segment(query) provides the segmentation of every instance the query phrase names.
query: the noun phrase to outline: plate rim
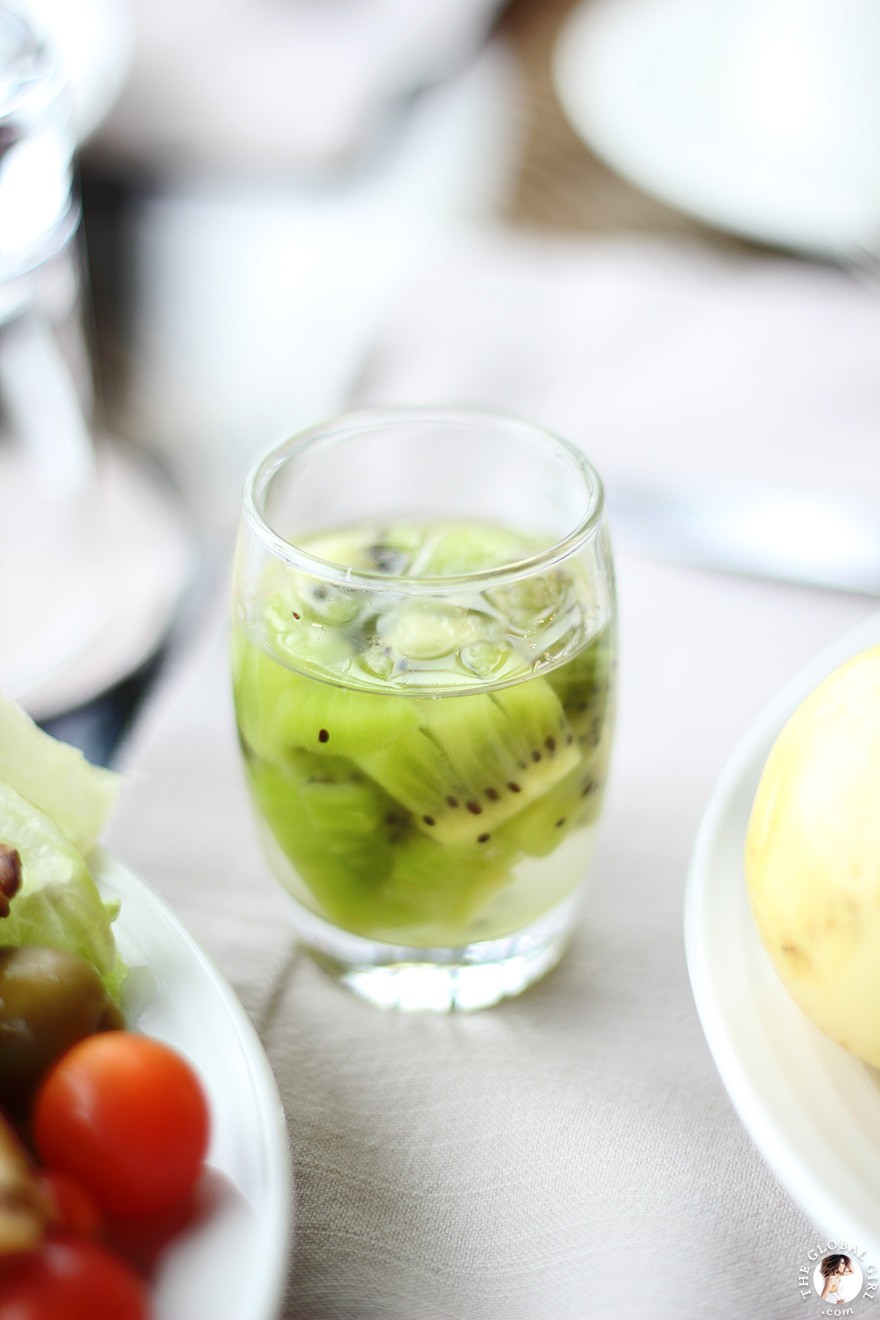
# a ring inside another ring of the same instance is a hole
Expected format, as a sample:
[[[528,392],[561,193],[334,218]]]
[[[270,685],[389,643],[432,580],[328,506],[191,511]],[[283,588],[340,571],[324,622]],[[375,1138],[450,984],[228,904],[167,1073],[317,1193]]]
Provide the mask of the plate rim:
[[[254,1302],[245,1320],[275,1320],[283,1300],[294,1227],[294,1188],[288,1125],[275,1074],[255,1027],[233,987],[177,915],[171,904],[140,878],[133,868],[116,854],[99,844],[89,853],[88,862],[102,897],[119,900],[119,912],[112,925],[123,950],[132,916],[126,917],[126,898],[147,908],[171,935],[189,965],[204,981],[227,1017],[244,1054],[259,1106],[258,1112],[266,1173],[266,1202],[270,1209],[271,1234],[261,1220],[261,1237],[265,1237],[260,1277],[254,1280],[250,1295]],[[137,928],[131,925],[131,941],[137,942]],[[132,1028],[138,1029],[136,1016]]]
[[[681,22],[721,13],[711,0],[581,0],[565,18],[554,44],[551,61],[553,86],[565,117],[578,137],[622,177],[675,209],[724,232],[828,260],[855,260],[859,246],[869,243],[872,230],[870,188],[863,197],[829,199],[828,190],[806,190],[794,179],[779,186],[779,162],[768,157],[761,168],[741,170],[734,153],[726,155],[723,142],[711,151],[701,151],[699,142],[669,131],[656,100],[626,92],[624,85],[650,46],[646,36],[658,33],[665,21]],[[738,182],[730,187],[730,169]],[[731,167],[719,170],[719,160]]]
[[[724,824],[731,821],[743,843],[747,818],[733,800],[756,782],[771,747],[784,723],[822,679],[852,656],[880,642],[880,612],[873,613],[841,635],[800,668],[761,711],[724,766],[701,819],[691,853],[684,893],[683,928],[687,969],[696,1009],[709,1050],[730,1100],[764,1160],[806,1214],[840,1238],[841,1230],[867,1245],[880,1260],[880,1208],[871,1227],[846,1196],[829,1185],[819,1166],[839,1164],[843,1186],[851,1172],[832,1146],[815,1148],[813,1162],[804,1159],[803,1140],[809,1125],[802,1123],[803,1114],[786,1112],[788,1127],[780,1122],[780,1106],[766,1077],[756,1079],[740,1046],[725,1001],[723,978],[711,962],[706,939],[712,905],[711,860]],[[791,1000],[766,957],[771,998],[789,1014],[805,1045],[834,1059],[850,1073],[869,1076],[875,1071],[821,1034]],[[744,884],[731,901],[745,917],[749,947],[759,959],[766,958],[752,917]]]

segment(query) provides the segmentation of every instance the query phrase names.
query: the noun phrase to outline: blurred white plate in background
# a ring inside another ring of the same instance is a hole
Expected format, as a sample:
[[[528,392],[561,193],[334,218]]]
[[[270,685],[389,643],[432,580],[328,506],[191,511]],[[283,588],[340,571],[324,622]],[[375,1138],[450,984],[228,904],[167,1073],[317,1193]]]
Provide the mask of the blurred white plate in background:
[[[845,256],[876,239],[880,214],[880,103],[880,83],[873,71],[880,57],[879,6],[866,6],[855,0],[828,0],[802,9],[782,2],[722,4],[714,0],[594,0],[575,9],[560,32],[554,58],[555,85],[564,112],[583,141],[624,177],[667,203],[714,226],[758,240],[830,258]],[[854,13],[865,15],[864,30],[848,22]]]

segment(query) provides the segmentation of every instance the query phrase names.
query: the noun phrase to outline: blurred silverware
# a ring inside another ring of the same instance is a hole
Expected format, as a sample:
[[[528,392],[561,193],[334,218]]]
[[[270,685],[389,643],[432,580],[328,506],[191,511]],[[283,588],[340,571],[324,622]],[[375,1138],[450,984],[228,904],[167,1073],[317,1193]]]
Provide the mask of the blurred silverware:
[[[735,484],[657,485],[607,481],[607,498],[612,532],[618,549],[710,569],[868,595],[880,595],[880,506],[830,493]]]

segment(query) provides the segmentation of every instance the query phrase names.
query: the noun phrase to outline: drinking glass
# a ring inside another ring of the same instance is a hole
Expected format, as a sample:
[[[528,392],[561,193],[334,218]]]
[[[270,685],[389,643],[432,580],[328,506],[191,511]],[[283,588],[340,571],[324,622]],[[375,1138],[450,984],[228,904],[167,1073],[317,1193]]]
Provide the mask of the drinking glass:
[[[342,416],[293,437],[259,460],[246,480],[234,576],[232,655],[234,700],[245,774],[268,861],[289,895],[296,937],[320,965],[356,993],[378,1004],[406,1009],[478,1009],[521,991],[556,963],[570,936],[600,814],[612,742],[616,662],[616,614],[613,569],[599,476],[571,444],[524,420],[476,411],[425,408],[369,410]]]
[[[71,104],[59,56],[16,8],[0,3],[0,489],[5,497],[0,527],[0,597],[3,603],[3,625],[0,634],[0,685],[10,696],[30,695],[86,647],[102,619],[90,585],[74,575],[95,523],[95,457],[92,439],[93,382],[82,307],[84,281],[80,205],[74,182],[74,140]]]

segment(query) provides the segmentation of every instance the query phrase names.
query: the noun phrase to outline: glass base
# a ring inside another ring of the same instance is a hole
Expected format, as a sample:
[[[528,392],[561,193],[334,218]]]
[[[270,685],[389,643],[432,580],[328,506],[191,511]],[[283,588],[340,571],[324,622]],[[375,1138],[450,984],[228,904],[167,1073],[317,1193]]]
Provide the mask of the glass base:
[[[381,1007],[413,1012],[471,1011],[491,1006],[506,998],[518,995],[556,965],[568,944],[577,909],[577,896],[573,895],[527,928],[504,937],[455,948],[423,948],[395,945],[367,939],[338,929],[308,911],[291,898],[298,941],[321,968],[357,996]]]

